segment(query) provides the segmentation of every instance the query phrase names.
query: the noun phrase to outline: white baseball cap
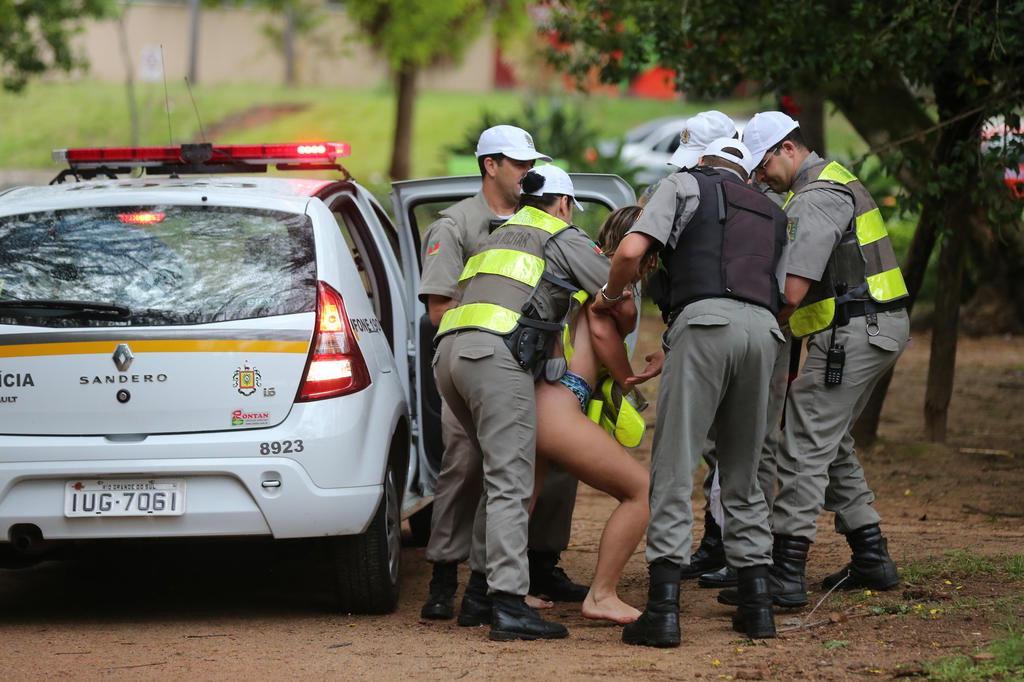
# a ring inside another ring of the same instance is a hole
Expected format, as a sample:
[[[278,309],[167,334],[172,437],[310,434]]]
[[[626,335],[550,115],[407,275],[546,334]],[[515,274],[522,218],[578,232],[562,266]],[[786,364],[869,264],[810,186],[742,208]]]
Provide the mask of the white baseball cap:
[[[704,151],[702,156],[715,156],[737,164],[743,168],[749,176],[756,164],[750,151],[741,141],[733,138],[718,138],[710,143]]]
[[[680,134],[680,143],[667,164],[683,168],[692,168],[696,166],[701,155],[709,143],[718,138],[736,136],[737,130],[734,122],[730,117],[716,110],[707,110],[687,119]]]
[[[755,160],[755,166],[761,163],[766,152],[781,141],[791,132],[799,127],[799,123],[784,113],[777,111],[758,112],[744,128],[742,138]]]
[[[552,194],[565,195],[571,197],[578,211],[586,211],[575,197],[574,187],[570,177],[565,171],[551,164],[533,168],[530,172],[541,175],[544,179],[544,184],[536,191],[524,193],[536,196],[541,196],[545,194]]]
[[[537,160],[552,161],[551,157],[536,151],[532,137],[526,130],[510,125],[499,125],[487,129],[482,132],[478,140],[476,152],[477,157],[495,154],[500,154],[513,159],[521,161]]]

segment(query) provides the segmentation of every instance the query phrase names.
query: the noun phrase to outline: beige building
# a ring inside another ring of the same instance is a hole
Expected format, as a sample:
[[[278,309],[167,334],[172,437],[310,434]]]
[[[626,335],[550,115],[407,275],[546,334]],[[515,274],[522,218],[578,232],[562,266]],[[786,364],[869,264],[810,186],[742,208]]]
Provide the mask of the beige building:
[[[196,71],[196,81],[206,85],[222,83],[285,83],[285,60],[283,51],[268,34],[268,29],[280,35],[285,23],[284,17],[249,7],[210,9],[204,7],[200,14]],[[376,87],[388,82],[387,65],[356,35],[357,30],[338,5],[320,8],[320,24],[309,33],[294,39],[297,84],[342,87]],[[124,35],[135,75],[141,80],[160,80],[160,49],[162,45],[168,81],[179,80],[188,74],[191,28],[188,2],[131,2],[124,10]],[[468,48],[461,62],[424,70],[419,81],[419,88],[474,91],[491,90],[495,85],[498,49],[493,31],[486,31]],[[89,63],[89,77],[120,82],[125,79],[125,54],[117,20],[90,22],[77,43]]]

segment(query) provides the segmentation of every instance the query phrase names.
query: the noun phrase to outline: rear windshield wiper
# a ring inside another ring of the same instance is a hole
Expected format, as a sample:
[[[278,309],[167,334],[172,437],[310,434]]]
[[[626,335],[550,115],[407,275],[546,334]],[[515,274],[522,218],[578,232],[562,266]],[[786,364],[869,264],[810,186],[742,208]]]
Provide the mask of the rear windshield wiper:
[[[96,319],[128,319],[132,311],[126,306],[104,302],[73,300],[45,299],[0,299],[0,314],[7,313],[16,316],[51,317],[82,317]]]

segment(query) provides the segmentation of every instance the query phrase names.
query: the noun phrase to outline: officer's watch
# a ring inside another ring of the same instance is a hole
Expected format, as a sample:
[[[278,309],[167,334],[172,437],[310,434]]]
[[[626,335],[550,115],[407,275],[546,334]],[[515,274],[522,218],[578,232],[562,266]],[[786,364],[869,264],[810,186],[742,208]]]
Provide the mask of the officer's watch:
[[[599,291],[600,294],[605,301],[609,303],[613,303],[621,301],[624,297],[624,293],[620,293],[619,297],[610,297],[607,293],[607,288],[608,284],[606,282]]]

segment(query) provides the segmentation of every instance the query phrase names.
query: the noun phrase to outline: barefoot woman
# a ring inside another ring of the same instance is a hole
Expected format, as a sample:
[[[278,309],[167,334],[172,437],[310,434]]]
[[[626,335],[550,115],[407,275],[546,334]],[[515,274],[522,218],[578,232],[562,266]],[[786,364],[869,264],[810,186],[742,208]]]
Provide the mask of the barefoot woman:
[[[617,307],[617,317],[591,315],[588,304],[577,316],[573,333],[573,350],[566,375],[557,383],[539,382],[536,393],[538,422],[537,457],[555,463],[585,483],[616,498],[620,503],[609,518],[601,537],[593,582],[581,609],[584,617],[626,623],[636,620],[641,612],[619,599],[616,589],[623,567],[642,537],[648,518],[648,471],[600,426],[585,416],[586,405],[603,365],[621,386],[632,373],[623,343],[623,337],[636,323],[636,308],[631,300]],[[630,206],[615,211],[607,219],[600,238],[605,249],[611,252],[639,214],[640,207]]]

